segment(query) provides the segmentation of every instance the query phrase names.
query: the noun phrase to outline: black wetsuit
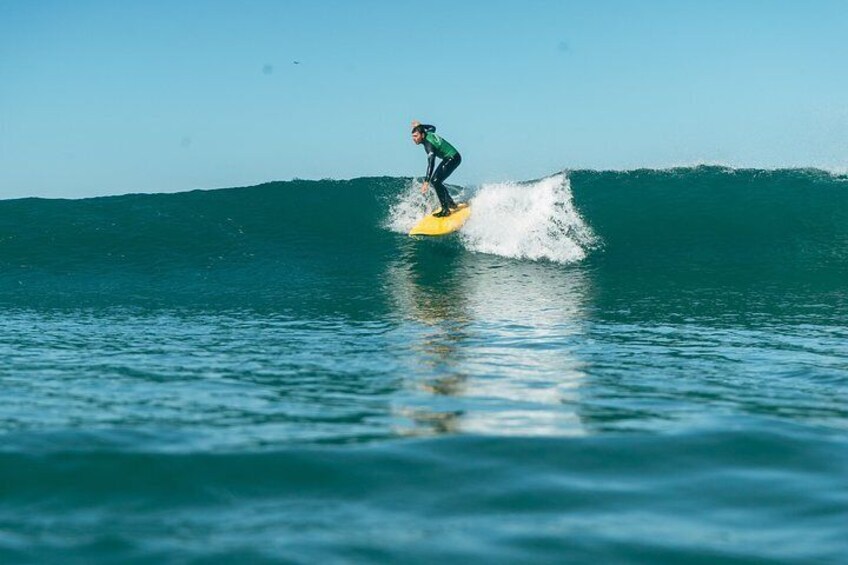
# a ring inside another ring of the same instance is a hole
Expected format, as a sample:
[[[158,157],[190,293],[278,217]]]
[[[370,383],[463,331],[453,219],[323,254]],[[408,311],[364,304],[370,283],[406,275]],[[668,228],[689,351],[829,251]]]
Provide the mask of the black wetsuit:
[[[429,182],[435,190],[443,211],[458,207],[443,184],[449,175],[461,164],[461,155],[451,144],[434,133],[436,129],[433,125],[423,125],[425,136],[422,143],[428,156],[428,166],[425,180]],[[442,160],[438,166],[434,168],[437,155]]]

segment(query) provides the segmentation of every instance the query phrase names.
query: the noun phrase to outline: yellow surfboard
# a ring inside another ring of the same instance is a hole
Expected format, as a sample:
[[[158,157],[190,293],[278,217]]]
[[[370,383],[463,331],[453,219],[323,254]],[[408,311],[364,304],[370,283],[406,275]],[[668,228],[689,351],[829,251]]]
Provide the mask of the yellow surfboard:
[[[415,225],[409,233],[410,236],[415,235],[421,235],[436,236],[449,234],[460,229],[470,216],[470,206],[466,203],[462,203],[458,205],[458,209],[446,217],[435,217],[432,213],[426,216]]]

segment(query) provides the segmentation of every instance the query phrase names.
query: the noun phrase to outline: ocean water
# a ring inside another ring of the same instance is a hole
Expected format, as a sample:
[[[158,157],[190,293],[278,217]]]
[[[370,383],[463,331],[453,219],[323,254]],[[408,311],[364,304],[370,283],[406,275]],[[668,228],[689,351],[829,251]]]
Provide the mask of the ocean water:
[[[22,199],[0,202],[0,554],[1,562],[128,563],[290,562],[295,563],[567,562],[578,563],[846,563],[848,547],[848,178],[816,170],[741,170],[701,167],[613,172],[567,171],[540,180],[454,189],[474,212],[463,231],[441,239],[414,239],[404,233],[432,205],[410,178],[369,178],[346,181],[294,181],[220,190],[73,200]]]

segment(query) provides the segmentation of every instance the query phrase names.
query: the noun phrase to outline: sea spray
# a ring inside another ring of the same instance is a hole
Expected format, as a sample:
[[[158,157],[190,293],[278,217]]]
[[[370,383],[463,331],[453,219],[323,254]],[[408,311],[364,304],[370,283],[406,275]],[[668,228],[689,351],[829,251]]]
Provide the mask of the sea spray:
[[[394,232],[406,234],[425,214],[438,208],[438,203],[434,194],[430,191],[423,195],[420,190],[421,183],[410,180],[405,186],[404,190],[397,194],[394,201],[389,206],[387,217],[384,227]]]
[[[585,258],[588,251],[600,244],[598,238],[573,204],[571,186],[566,175],[561,173],[538,181],[485,184],[454,199],[458,201],[468,199],[472,207],[471,217],[460,233],[460,240],[468,250],[519,259],[548,260],[560,263],[572,263]],[[424,214],[439,207],[431,191],[422,196],[419,183],[410,182],[390,206],[385,226],[392,231],[406,234]]]
[[[590,249],[598,245],[599,240],[573,204],[570,183],[565,174],[560,174],[529,183],[503,183],[481,186],[472,200],[472,215],[461,233],[462,241],[469,250],[520,259],[548,260],[560,263],[570,263],[582,260]]]

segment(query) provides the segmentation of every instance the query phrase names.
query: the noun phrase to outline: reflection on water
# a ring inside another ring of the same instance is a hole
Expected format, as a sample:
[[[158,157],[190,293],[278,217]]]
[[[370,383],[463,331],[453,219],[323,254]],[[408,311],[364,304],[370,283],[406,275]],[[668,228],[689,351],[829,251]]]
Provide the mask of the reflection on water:
[[[414,423],[414,429],[399,432],[415,434],[464,433],[531,435],[577,435],[585,433],[576,410],[581,383],[585,377],[581,362],[573,353],[582,328],[590,286],[586,274],[577,268],[513,260],[473,253],[451,246],[449,241],[409,241],[397,259],[388,265],[383,284],[409,336],[403,363],[409,393],[399,398],[397,412]]]

